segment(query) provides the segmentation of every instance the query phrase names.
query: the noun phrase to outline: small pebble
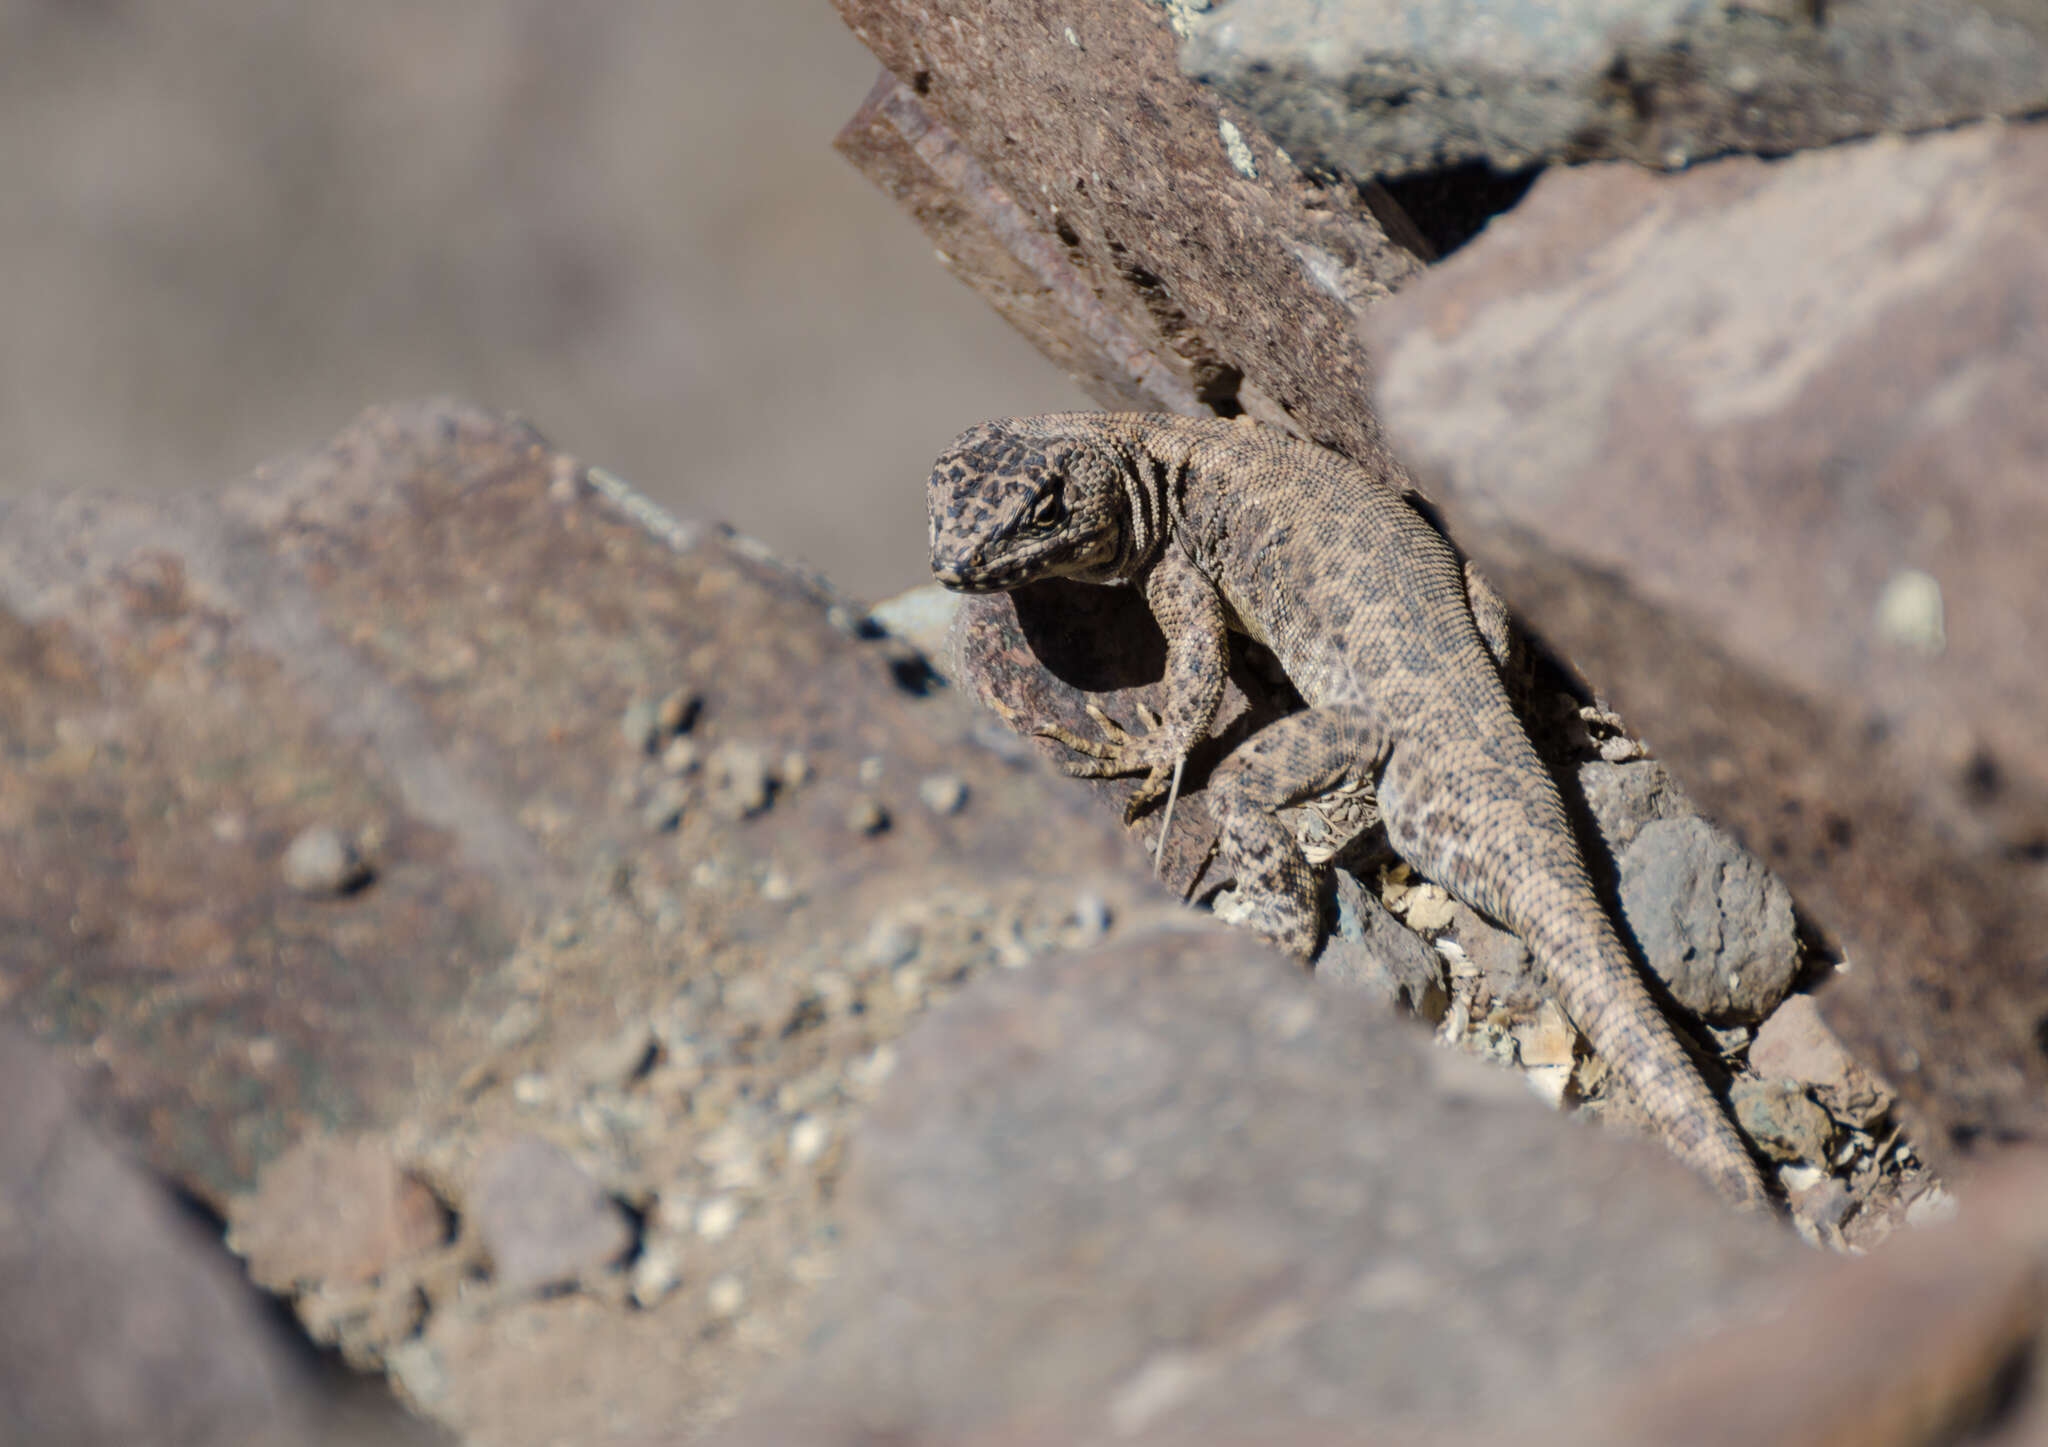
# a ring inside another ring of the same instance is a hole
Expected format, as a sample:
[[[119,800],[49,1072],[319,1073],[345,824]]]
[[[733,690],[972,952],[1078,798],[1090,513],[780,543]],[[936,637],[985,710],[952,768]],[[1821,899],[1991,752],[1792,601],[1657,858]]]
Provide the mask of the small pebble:
[[[538,1006],[530,999],[520,998],[513,1001],[503,1012],[491,1028],[489,1038],[492,1045],[501,1049],[523,1044],[537,1035],[543,1022],[543,1016]]]
[[[1109,904],[1101,895],[1090,891],[1076,897],[1072,916],[1073,924],[1083,943],[1096,940],[1107,934],[1113,918]]]
[[[547,1077],[539,1072],[527,1072],[516,1078],[513,1084],[512,1092],[515,1102],[525,1107],[533,1107],[543,1104],[551,1098],[553,1092]]]
[[[667,695],[657,707],[656,722],[663,735],[686,734],[693,726],[701,706],[701,699],[691,691],[679,689]]]
[[[793,750],[784,755],[777,774],[784,788],[795,789],[810,781],[813,768],[804,752]]]
[[[805,1117],[797,1122],[789,1132],[789,1159],[798,1164],[809,1164],[821,1156],[830,1140],[830,1125],[817,1117]]]
[[[870,795],[862,795],[857,798],[849,808],[845,817],[846,826],[854,833],[871,837],[884,832],[889,826],[890,821],[887,809]]]
[[[678,779],[665,779],[656,784],[641,812],[640,821],[644,829],[651,833],[664,833],[676,830],[689,800],[689,789]]]
[[[346,893],[367,882],[371,872],[352,844],[331,826],[320,825],[303,830],[291,843],[284,856],[282,870],[284,881],[293,891],[306,896],[330,896]]]
[[[705,1201],[698,1207],[694,1224],[697,1234],[706,1241],[717,1242],[729,1236],[738,1223],[741,1215],[741,1205],[735,1196],[721,1195]]]
[[[918,792],[920,800],[933,813],[943,817],[959,813],[966,801],[969,792],[964,781],[952,773],[926,776],[919,784]]]
[[[572,1072],[587,1087],[614,1088],[625,1085],[644,1072],[652,1061],[657,1042],[652,1022],[642,1019],[631,1022],[612,1035],[586,1046],[575,1055]]]
[[[651,1308],[673,1292],[682,1280],[682,1252],[679,1244],[670,1240],[658,1240],[648,1245],[634,1266],[631,1281],[631,1297],[635,1304],[644,1309]]]
[[[1826,1162],[1835,1133],[1835,1122],[1796,1083],[1783,1080],[1738,1079],[1730,1093],[1730,1102],[1740,1126],[1770,1159],[1781,1161]]]
[[[675,776],[687,775],[697,768],[699,761],[699,749],[695,741],[687,737],[677,737],[666,746],[661,754],[660,763],[664,771]]]
[[[714,811],[724,818],[738,820],[763,812],[771,801],[773,781],[765,758],[759,749],[745,743],[729,742],[713,751],[707,763],[706,797]]]
[[[746,1300],[745,1286],[736,1275],[726,1274],[712,1282],[707,1292],[707,1304],[713,1313],[722,1317],[736,1316],[743,1308]]]
[[[881,756],[869,756],[861,761],[858,767],[857,774],[859,781],[863,786],[871,788],[880,784],[884,776],[885,762]]]
[[[643,753],[652,753],[659,736],[659,707],[654,701],[637,697],[629,704],[622,717],[620,726],[623,739],[629,747]]]
[[[795,898],[797,891],[794,881],[779,865],[771,865],[763,876],[760,887],[762,897],[772,902],[783,902]]]
[[[564,1284],[615,1262],[632,1245],[633,1229],[619,1206],[561,1149],[537,1138],[523,1138],[492,1149],[478,1165],[474,1187],[468,1192],[466,1216],[491,1259],[494,1279],[506,1291],[523,1291]]]
[[[922,946],[922,932],[915,926],[898,920],[879,918],[873,922],[864,941],[863,954],[868,963],[878,968],[889,968],[909,962],[919,954]]]

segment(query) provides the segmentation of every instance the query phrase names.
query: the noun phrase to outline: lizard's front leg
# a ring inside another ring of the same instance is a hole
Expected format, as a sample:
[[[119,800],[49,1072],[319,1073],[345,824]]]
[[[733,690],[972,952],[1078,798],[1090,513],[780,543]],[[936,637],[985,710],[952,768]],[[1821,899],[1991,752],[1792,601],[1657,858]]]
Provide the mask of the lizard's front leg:
[[[1069,773],[1088,778],[1144,773],[1147,777],[1125,806],[1127,821],[1163,793],[1174,769],[1209,732],[1220,708],[1226,680],[1227,642],[1224,606],[1212,583],[1170,542],[1144,581],[1147,602],[1167,641],[1165,709],[1159,715],[1140,708],[1141,731],[1126,731],[1091,702],[1087,710],[1102,732],[1095,739],[1055,725],[1037,731],[1083,756],[1068,763]]]

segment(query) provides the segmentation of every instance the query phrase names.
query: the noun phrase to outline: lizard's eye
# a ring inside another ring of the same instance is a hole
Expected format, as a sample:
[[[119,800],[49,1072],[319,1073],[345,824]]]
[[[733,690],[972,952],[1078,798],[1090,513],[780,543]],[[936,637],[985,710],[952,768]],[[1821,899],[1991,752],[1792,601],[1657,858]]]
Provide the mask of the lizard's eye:
[[[1048,530],[1057,526],[1065,519],[1065,509],[1058,493],[1047,493],[1035,500],[1027,513],[1027,522],[1033,530]]]

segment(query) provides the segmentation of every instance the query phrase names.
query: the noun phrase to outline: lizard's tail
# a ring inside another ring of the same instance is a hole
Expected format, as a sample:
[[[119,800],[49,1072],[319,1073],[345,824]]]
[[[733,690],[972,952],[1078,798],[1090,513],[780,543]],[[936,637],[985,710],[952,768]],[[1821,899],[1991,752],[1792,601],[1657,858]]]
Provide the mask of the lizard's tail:
[[[1582,908],[1559,908],[1558,892],[1569,889],[1570,880],[1530,881],[1549,895],[1540,908],[1510,909],[1523,920],[1509,919],[1546,972],[1568,1015],[1625,1081],[1672,1150],[1735,1205],[1752,1210],[1769,1209],[1769,1199],[1754,1160],[1658,1008],[1589,887],[1582,886]]]

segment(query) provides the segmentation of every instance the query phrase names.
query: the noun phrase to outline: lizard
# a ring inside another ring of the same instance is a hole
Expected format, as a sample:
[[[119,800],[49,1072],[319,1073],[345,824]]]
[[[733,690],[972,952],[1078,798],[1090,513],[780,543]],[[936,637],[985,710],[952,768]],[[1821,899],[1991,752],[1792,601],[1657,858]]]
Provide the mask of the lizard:
[[[992,421],[968,429],[935,461],[928,490],[931,572],[949,590],[996,593],[1050,577],[1139,588],[1167,641],[1163,707],[1128,731],[1090,704],[1099,737],[1051,725],[1037,731],[1069,749],[1068,772],[1101,777],[1144,774],[1126,817],[1157,799],[1213,725],[1223,697],[1230,630],[1266,644],[1308,706],[1255,732],[1216,767],[1206,786],[1218,824],[1221,877],[1234,880],[1236,917],[1299,958],[1311,959],[1322,937],[1319,880],[1276,809],[1370,789],[1390,845],[1411,867],[1520,936],[1568,1014],[1628,1085],[1669,1147],[1737,1205],[1763,1210],[1768,1199],[1754,1159],[1656,1005],[1595,892],[1556,786],[1530,743],[1503,682],[1506,612],[1401,489],[1339,454],[1272,428],[1212,417],[1072,412]]]

